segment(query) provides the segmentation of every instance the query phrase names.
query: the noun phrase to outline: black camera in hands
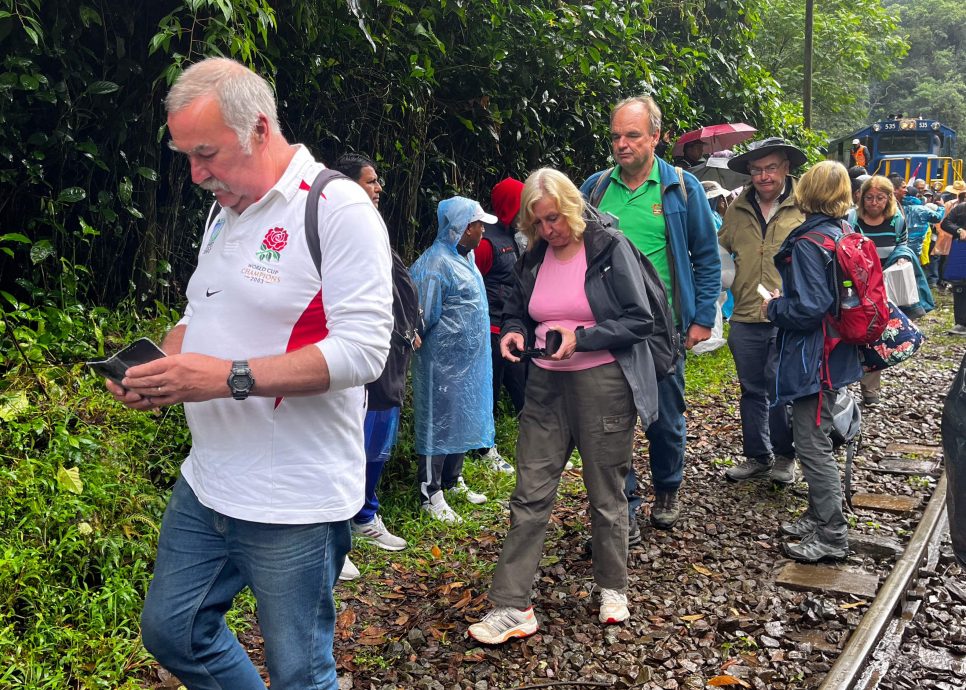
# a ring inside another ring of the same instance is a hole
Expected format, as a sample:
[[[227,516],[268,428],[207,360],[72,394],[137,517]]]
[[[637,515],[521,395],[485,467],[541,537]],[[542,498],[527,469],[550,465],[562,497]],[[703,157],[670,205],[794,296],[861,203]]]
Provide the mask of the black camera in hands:
[[[528,348],[515,354],[522,359],[525,358],[548,358],[558,350],[562,343],[562,336],[560,332],[555,330],[548,330],[545,337],[545,348]]]

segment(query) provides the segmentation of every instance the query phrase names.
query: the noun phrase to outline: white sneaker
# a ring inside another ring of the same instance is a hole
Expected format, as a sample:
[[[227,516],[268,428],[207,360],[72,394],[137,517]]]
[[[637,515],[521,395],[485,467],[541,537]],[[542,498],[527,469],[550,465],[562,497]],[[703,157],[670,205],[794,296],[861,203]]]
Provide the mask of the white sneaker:
[[[491,447],[482,457],[488,466],[495,471],[511,474],[515,473],[515,468],[500,455],[496,447]]]
[[[468,635],[480,642],[486,644],[499,644],[515,637],[523,638],[533,634],[538,630],[539,625],[531,607],[524,611],[509,607],[495,608],[479,622],[468,627]]]
[[[462,523],[462,518],[450,507],[446,501],[442,491],[438,491],[430,497],[428,501],[422,503],[421,509],[427,512],[435,518],[443,522],[457,524]]]
[[[601,589],[601,602],[599,616],[600,622],[607,624],[620,623],[628,619],[630,614],[629,613],[626,594],[613,589]]]
[[[457,483],[448,490],[457,495],[463,496],[468,502],[474,504],[480,504],[484,503],[488,500],[486,495],[472,490],[466,485],[464,478],[461,476],[457,479]]]
[[[350,581],[359,578],[361,574],[357,567],[352,563],[350,559],[346,556],[344,564],[340,573],[337,579],[344,581]]]
[[[407,547],[407,541],[390,533],[384,524],[380,516],[376,514],[371,522],[362,524],[351,521],[352,534],[371,541],[381,548],[390,551],[401,551]]]

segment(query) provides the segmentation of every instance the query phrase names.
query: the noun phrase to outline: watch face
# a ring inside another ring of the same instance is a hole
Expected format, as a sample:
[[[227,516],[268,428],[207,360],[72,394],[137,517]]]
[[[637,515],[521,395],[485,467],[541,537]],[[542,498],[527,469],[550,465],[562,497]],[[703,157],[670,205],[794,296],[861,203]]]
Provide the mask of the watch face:
[[[227,383],[233,397],[240,400],[246,398],[254,385],[255,381],[246,362],[234,362]]]

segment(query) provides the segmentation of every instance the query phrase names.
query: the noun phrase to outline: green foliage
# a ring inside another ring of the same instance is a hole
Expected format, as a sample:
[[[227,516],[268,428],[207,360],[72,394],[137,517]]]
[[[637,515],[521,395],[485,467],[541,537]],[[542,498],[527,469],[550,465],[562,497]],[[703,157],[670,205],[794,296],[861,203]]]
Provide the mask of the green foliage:
[[[653,0],[644,3],[468,0],[385,0],[354,11],[345,0],[280,1],[260,0],[167,0],[155,3],[42,3],[38,0],[0,0],[0,156],[8,163],[0,172],[6,193],[0,203],[0,286],[18,296],[56,292],[63,262],[87,268],[75,286],[81,296],[112,304],[128,296],[171,303],[179,298],[194,261],[198,231],[208,201],[188,184],[188,168],[166,148],[162,96],[183,66],[207,55],[229,55],[252,65],[275,82],[285,132],[330,161],[348,149],[374,155],[389,183],[383,209],[396,245],[410,259],[431,238],[437,200],[456,191],[485,199],[492,183],[509,174],[520,177],[539,165],[552,165],[580,178],[606,162],[608,109],[620,98],[640,92],[653,93],[665,111],[666,129],[678,131],[714,121],[741,119],[772,132],[788,121],[778,88],[746,48],[755,20],[738,0]]]
[[[4,687],[51,688],[137,688],[133,675],[149,659],[139,644],[138,617],[151,573],[158,527],[166,495],[188,441],[181,409],[157,416],[130,413],[112,401],[99,378],[88,375],[81,362],[128,338],[127,331],[159,331],[166,323],[155,321],[148,328],[126,316],[122,320],[102,309],[87,310],[75,304],[62,309],[53,306],[27,307],[7,294],[4,306],[0,371],[0,579],[0,658],[6,659],[0,678]]]
[[[910,47],[896,74],[886,81],[880,80],[873,84],[873,112],[879,117],[898,112],[938,119],[958,132],[959,157],[966,156],[966,78],[962,69],[966,61],[966,5],[950,0],[909,0],[889,3],[889,10],[898,13],[902,32],[906,34]]]
[[[900,32],[895,12],[883,7],[882,0],[827,0],[814,3],[813,71],[813,128],[839,135],[866,123],[870,107],[869,83],[874,79],[885,79],[891,74],[908,47]],[[805,0],[760,0],[760,25],[752,45],[763,64],[781,85],[784,99],[791,103],[801,103],[803,87]]]

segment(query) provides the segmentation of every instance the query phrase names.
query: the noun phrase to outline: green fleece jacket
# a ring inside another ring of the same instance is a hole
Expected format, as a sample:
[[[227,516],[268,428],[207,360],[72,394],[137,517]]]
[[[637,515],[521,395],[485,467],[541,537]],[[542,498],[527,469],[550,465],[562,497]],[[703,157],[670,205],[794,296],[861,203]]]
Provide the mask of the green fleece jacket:
[[[719,244],[735,256],[736,273],[731,289],[734,299],[734,311],[730,320],[747,323],[761,323],[769,320],[761,315],[762,298],[756,290],[759,283],[771,292],[782,287],[781,278],[774,264],[774,257],[787,236],[805,220],[805,216],[795,205],[793,201],[796,179],[789,177],[790,190],[767,225],[763,234],[760,221],[750,200],[750,195],[755,192],[752,186],[747,187],[726,211],[723,224],[719,234]]]

